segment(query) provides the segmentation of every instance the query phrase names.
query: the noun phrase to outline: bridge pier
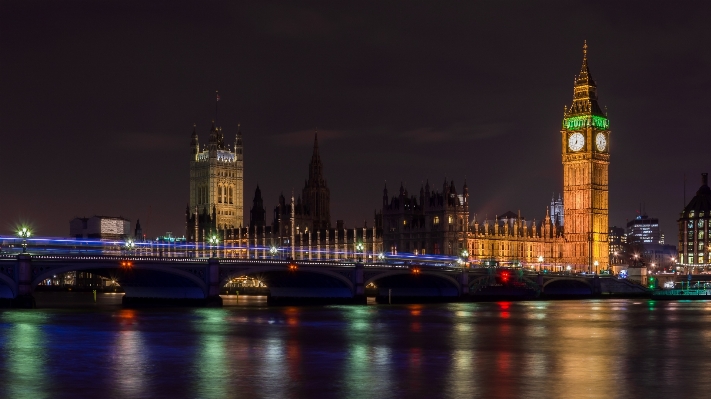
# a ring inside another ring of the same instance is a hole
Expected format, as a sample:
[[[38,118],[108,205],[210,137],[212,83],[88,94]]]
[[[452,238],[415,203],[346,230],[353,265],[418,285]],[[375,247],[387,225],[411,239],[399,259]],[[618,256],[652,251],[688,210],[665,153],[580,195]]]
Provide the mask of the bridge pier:
[[[355,269],[353,275],[353,283],[354,287],[353,292],[353,304],[367,304],[367,298],[365,294],[364,279],[364,266],[362,262],[357,262],[355,265]]]
[[[206,297],[206,306],[211,307],[222,307],[223,303],[222,298],[219,296],[220,292],[220,285],[219,272],[220,266],[218,258],[211,258],[208,260],[207,275],[208,290]]]
[[[461,273],[459,277],[460,291],[460,300],[465,301],[469,300],[470,295],[469,284],[469,267],[463,267]]]
[[[601,287],[601,283],[599,275],[596,273],[593,278],[592,291],[592,295],[598,296],[601,295],[602,291]]]
[[[536,282],[538,285],[540,289],[540,292],[543,293],[544,291],[544,282],[543,275],[539,272],[537,276]]]
[[[17,295],[13,300],[13,306],[20,308],[35,308],[36,304],[35,299],[32,294],[32,273],[31,254],[23,253],[17,256],[16,276],[18,283]]]

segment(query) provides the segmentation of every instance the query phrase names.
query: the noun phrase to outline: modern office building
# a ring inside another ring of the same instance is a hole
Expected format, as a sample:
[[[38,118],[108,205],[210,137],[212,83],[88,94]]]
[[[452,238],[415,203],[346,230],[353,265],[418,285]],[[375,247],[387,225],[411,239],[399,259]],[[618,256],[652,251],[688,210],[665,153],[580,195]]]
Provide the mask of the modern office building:
[[[630,245],[641,244],[641,245],[656,244],[663,244],[661,232],[660,231],[659,222],[657,218],[650,218],[647,214],[642,214],[627,223],[627,229],[626,233],[627,241]]]
[[[130,221],[122,217],[100,216],[93,216],[88,218],[84,217],[76,217],[70,221],[70,236],[79,239],[96,239],[119,240],[123,240],[131,236]]]

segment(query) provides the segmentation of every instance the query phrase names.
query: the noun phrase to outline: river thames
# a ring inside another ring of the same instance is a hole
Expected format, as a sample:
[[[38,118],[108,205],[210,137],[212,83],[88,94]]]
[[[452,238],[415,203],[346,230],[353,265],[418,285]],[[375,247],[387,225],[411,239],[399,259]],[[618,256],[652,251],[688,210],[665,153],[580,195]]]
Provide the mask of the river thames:
[[[225,297],[225,308],[157,309],[121,309],[119,295],[101,294],[95,306],[87,294],[63,295],[38,294],[38,310],[0,310],[0,398],[62,398],[93,397],[126,398],[152,397],[191,398],[385,398],[408,397],[481,398],[544,397],[581,398],[708,397],[711,390],[711,301],[596,300],[437,304],[299,307],[267,307],[264,297]]]

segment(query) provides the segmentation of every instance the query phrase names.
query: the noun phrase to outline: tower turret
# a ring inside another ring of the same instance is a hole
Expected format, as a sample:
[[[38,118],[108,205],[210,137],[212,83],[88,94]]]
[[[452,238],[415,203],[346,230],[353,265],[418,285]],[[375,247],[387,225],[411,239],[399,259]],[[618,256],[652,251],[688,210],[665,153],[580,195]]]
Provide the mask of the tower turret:
[[[193,127],[193,131],[191,137],[191,144],[190,142],[191,154],[195,160],[196,158],[197,160],[197,155],[199,151],[199,140],[198,135],[196,131],[196,124],[194,124]]]

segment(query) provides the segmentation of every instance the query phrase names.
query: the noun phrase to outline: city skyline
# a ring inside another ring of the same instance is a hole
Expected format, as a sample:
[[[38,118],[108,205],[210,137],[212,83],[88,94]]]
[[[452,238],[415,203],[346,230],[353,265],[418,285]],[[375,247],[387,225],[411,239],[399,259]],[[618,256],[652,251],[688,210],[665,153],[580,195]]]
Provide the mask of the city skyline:
[[[32,33],[2,47],[8,73],[1,80],[6,93],[0,114],[7,137],[2,184],[8,188],[0,215],[4,234],[10,234],[15,223],[26,220],[41,235],[66,235],[72,217],[108,214],[140,220],[148,236],[184,231],[184,212],[188,197],[188,143],[195,122],[203,144],[215,113],[214,90],[221,91],[217,122],[231,140],[241,122],[245,149],[245,219],[257,184],[262,190],[266,209],[274,208],[279,194],[300,189],[306,176],[314,131],[318,129],[325,176],[331,189],[332,219],[359,225],[379,209],[384,180],[393,191],[403,182],[411,193],[419,190],[420,182],[441,183],[445,178],[470,187],[470,213],[490,216],[519,209],[527,219],[540,218],[553,195],[562,192],[560,146],[561,105],[571,103],[571,81],[579,70],[582,41],[588,39],[590,64],[611,118],[610,227],[632,219],[641,201],[650,215],[658,218],[668,241],[677,233],[676,219],[684,204],[683,177],[686,173],[686,202],[697,192],[699,173],[707,171],[703,150],[710,139],[703,134],[707,56],[682,38],[703,34],[698,14],[686,10],[649,8],[650,21],[638,18],[639,7],[607,5],[590,12],[608,16],[595,31],[563,18],[583,8],[544,10],[542,14],[558,22],[552,26],[524,18],[527,5],[509,11],[509,21],[496,6],[438,10],[436,22],[426,19],[428,8],[410,10],[395,27],[356,9],[315,8],[294,10],[285,5],[237,10],[221,2],[193,14],[180,7],[157,10],[112,4],[68,10],[6,2],[2,7],[14,16],[0,32],[17,32],[16,24],[26,24]],[[481,35],[497,23],[510,28],[510,37]],[[369,23],[376,27],[362,37],[354,33]],[[191,21],[191,34],[179,32],[182,21]],[[456,22],[451,29],[441,28],[447,16]],[[398,9],[384,9],[383,15],[397,16]],[[124,19],[137,10],[134,23]],[[662,40],[671,33],[676,40]],[[570,35],[554,35],[565,29]]]

